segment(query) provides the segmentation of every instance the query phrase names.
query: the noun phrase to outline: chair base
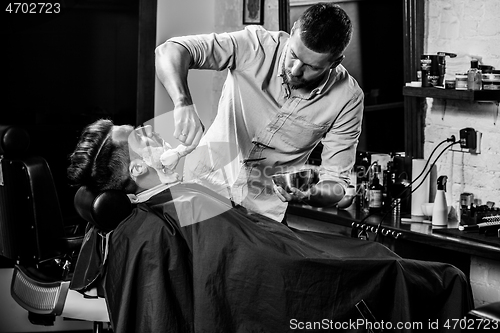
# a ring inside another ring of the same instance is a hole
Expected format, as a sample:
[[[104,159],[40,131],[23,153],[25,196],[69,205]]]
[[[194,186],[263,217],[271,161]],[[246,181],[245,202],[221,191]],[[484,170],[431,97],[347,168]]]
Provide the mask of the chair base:
[[[56,316],[54,315],[47,315],[39,314],[31,312],[28,312],[28,318],[31,324],[39,326],[54,326],[56,318]]]

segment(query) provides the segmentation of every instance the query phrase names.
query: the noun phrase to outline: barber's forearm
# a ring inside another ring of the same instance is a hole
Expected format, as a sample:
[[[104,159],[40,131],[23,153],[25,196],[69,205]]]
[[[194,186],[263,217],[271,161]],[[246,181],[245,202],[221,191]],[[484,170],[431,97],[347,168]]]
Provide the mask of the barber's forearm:
[[[193,104],[188,85],[188,74],[189,68],[192,58],[189,52],[182,46],[176,43],[170,42],[165,42],[165,43],[157,47],[155,51],[155,63],[157,76],[169,95],[175,107],[181,107],[191,105]]]
[[[330,180],[321,182],[312,187],[309,198],[305,201],[312,206],[322,207],[326,207],[331,206],[335,204],[341,200],[344,196],[345,192],[343,187],[338,183]]]

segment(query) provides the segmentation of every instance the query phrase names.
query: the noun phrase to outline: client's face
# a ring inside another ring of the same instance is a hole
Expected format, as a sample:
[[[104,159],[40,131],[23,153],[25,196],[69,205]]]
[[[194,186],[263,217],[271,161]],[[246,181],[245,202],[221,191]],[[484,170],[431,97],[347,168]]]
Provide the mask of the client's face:
[[[177,150],[172,148],[169,144],[164,141],[161,136],[154,132],[152,126],[148,125],[143,127],[134,128],[129,125],[124,125],[120,126],[113,126],[111,136],[115,142],[126,142],[129,148],[131,163],[133,168],[140,168],[142,162],[144,168],[149,167],[155,170],[163,183],[170,183],[178,180],[179,176],[174,170],[178,163],[180,156]],[[130,171],[131,173],[141,174],[136,169]]]
[[[166,144],[159,134],[153,131],[152,126],[148,125],[147,126],[139,127],[135,129],[129,134],[128,141],[130,148],[137,153],[142,153],[145,149],[158,148],[163,148]]]
[[[129,125],[124,125],[118,126],[114,125],[111,131],[111,137],[114,142],[119,143],[127,143],[131,151],[140,156],[142,156],[152,149],[161,148],[165,147],[166,144],[162,138],[156,133],[155,133],[150,125],[142,127],[135,128]]]
[[[141,152],[144,149],[150,147],[163,147],[163,140],[158,134],[154,132],[151,126],[149,125],[142,127],[135,128],[129,125],[122,125],[120,126],[114,125],[111,131],[111,138],[116,142],[127,142],[132,150],[137,153]]]
[[[111,137],[113,141],[119,143],[123,142],[127,142],[130,134],[135,129],[130,125],[122,125],[120,126],[114,125],[111,130]]]

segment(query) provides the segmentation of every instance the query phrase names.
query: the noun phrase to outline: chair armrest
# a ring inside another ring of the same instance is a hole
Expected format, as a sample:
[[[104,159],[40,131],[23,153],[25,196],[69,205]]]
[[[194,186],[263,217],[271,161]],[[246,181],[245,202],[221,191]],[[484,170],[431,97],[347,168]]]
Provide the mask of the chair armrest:
[[[500,322],[500,302],[496,302],[492,303],[480,306],[474,309],[469,312],[469,316],[472,316],[484,319],[488,319],[488,320]]]
[[[13,272],[13,276],[11,284],[11,295],[18,304],[25,309],[30,312],[42,315],[60,315],[63,309],[65,300],[69,289],[69,281],[59,281],[49,282],[41,281],[35,278],[25,269],[22,266],[16,265]]]
[[[83,242],[84,235],[76,235],[74,236],[65,236],[58,239],[59,244],[57,244],[61,247],[57,247],[63,252],[68,253],[75,252],[79,252]]]

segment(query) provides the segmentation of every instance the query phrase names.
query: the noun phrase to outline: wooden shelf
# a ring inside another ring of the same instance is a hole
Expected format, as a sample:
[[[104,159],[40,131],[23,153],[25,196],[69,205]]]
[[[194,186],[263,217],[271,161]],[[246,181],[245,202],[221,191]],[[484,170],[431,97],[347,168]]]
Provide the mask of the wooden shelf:
[[[447,99],[463,100],[472,102],[475,101],[500,101],[500,90],[488,90],[470,91],[466,90],[446,89],[431,87],[426,87],[422,88],[416,87],[412,87],[404,86],[403,89],[403,95],[411,97],[425,97]]]
[[[387,103],[381,104],[365,105],[364,107],[364,111],[366,112],[379,111],[383,111],[391,109],[402,108],[404,107],[404,102],[402,101],[400,102]]]

